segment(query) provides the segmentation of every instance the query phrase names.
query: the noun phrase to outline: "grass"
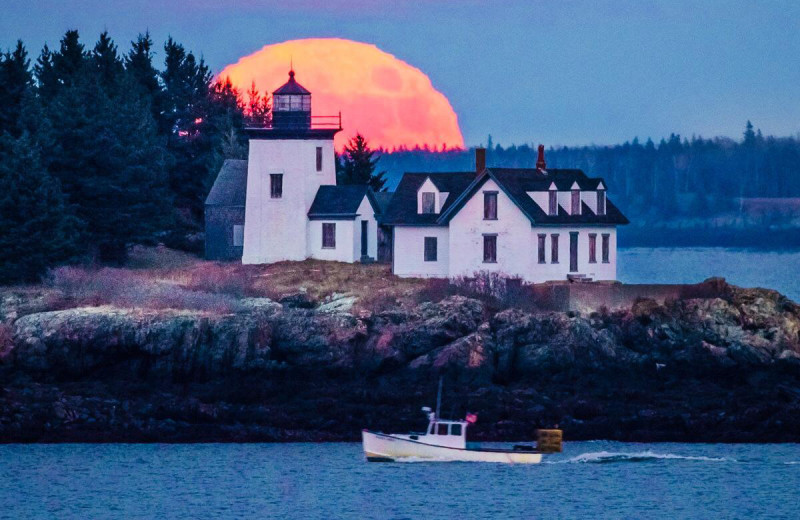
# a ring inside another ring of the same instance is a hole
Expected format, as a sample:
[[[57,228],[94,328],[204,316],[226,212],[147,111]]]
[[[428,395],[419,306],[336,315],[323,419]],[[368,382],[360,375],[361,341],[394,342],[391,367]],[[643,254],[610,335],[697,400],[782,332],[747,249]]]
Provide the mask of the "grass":
[[[312,260],[296,262],[281,262],[268,265],[243,265],[237,262],[211,262],[186,253],[165,248],[137,246],[132,250],[127,264],[120,268],[87,265],[65,266],[51,270],[40,286],[10,287],[0,292],[9,303],[6,310],[20,314],[85,306],[111,305],[118,308],[191,310],[219,314],[231,313],[243,308],[242,298],[268,298],[278,301],[285,297],[301,293],[313,303],[322,303],[339,293],[356,297],[352,312],[358,314],[364,311],[377,312],[393,308],[412,307],[424,301],[436,302],[451,295],[462,295],[483,300],[489,310],[513,306],[525,306],[513,291],[506,290],[506,280],[487,274],[464,280],[417,279],[399,278],[393,275],[388,264],[357,264]],[[43,302],[26,309],[26,291],[38,294]]]
[[[42,285],[50,294],[50,307],[54,309],[81,306],[111,305],[122,308],[166,309],[186,309],[220,313],[235,312],[240,306],[241,299],[265,297],[275,300],[301,292],[312,302],[324,302],[335,294],[347,294],[357,297],[353,312],[382,310],[390,307],[416,304],[429,283],[424,280],[398,278],[392,275],[388,265],[378,264],[365,265],[309,260],[298,262],[283,262],[267,265],[245,265],[235,262],[210,262],[189,254],[162,247],[135,247],[125,267],[67,266],[51,270]]]

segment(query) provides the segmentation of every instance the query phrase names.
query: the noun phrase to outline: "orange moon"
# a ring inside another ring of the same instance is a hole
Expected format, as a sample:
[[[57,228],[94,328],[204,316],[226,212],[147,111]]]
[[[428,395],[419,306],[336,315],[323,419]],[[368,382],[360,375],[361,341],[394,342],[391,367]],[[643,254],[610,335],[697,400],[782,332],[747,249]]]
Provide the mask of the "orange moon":
[[[244,94],[254,81],[259,91],[270,93],[287,81],[291,62],[296,73],[296,80],[312,93],[312,115],[337,115],[341,110],[343,131],[337,134],[335,141],[337,149],[341,149],[348,139],[359,132],[366,137],[372,148],[390,149],[428,145],[432,147],[463,148],[464,142],[457,116],[447,98],[434,88],[428,76],[419,69],[369,44],[339,38],[316,38],[294,40],[268,45],[224,68],[218,77],[222,79],[227,77]]]

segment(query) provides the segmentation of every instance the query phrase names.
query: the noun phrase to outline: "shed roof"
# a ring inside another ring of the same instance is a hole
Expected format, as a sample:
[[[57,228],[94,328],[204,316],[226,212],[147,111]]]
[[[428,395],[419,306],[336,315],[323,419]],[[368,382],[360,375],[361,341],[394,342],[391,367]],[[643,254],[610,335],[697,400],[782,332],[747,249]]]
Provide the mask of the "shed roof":
[[[227,159],[223,164],[205,202],[206,205],[221,206],[244,206],[246,198],[247,172],[247,160]]]

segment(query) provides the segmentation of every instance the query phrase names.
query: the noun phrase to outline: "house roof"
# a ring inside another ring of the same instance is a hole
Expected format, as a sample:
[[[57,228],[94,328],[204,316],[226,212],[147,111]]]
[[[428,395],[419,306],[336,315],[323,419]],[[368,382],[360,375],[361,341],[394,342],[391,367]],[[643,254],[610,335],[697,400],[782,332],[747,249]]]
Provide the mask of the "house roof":
[[[559,191],[569,191],[575,182],[581,190],[595,190],[600,183],[606,184],[602,178],[588,178],[583,171],[575,169],[548,169],[546,175],[539,170],[523,169],[492,168],[485,171],[486,175],[478,185],[491,178],[498,184],[532,222],[538,224],[609,224],[620,225],[629,224],[628,220],[610,200],[606,198],[606,215],[597,215],[583,202],[580,215],[571,215],[559,205],[558,215],[549,215],[526,193],[532,191],[547,191],[554,181]],[[463,206],[469,196],[458,202]],[[448,219],[455,215],[455,210]]]
[[[205,202],[206,205],[221,206],[239,206],[244,207],[246,198],[247,172],[247,160],[243,160],[227,159],[223,164]]]
[[[311,219],[354,219],[358,214],[358,209],[366,195],[375,213],[380,215],[380,207],[373,191],[367,185],[324,185],[319,188],[307,216]]]
[[[476,177],[476,172],[438,172],[436,173],[405,173],[395,191],[388,206],[381,217],[381,223],[392,225],[444,225],[437,223],[438,214],[418,214],[417,209],[417,192],[428,177],[439,191],[449,193],[442,210],[446,211],[451,205]]]
[[[390,202],[394,192],[381,191],[374,193],[375,198],[378,205],[381,213],[385,212]]]
[[[311,93],[294,79],[295,74],[293,70],[290,70],[289,75],[289,80],[283,85],[274,91],[273,90],[273,95],[298,94],[303,94],[307,95]]]
[[[569,191],[576,182],[581,190],[596,190],[600,183],[607,184],[600,178],[589,178],[579,169],[551,169],[547,170],[507,168],[487,168],[479,175],[473,172],[429,173],[406,173],[399,184],[389,206],[382,216],[382,223],[393,225],[447,225],[449,221],[486,181],[492,179],[534,224],[628,224],[628,220],[608,198],[605,215],[597,215],[584,204],[580,215],[569,215],[561,206],[557,215],[548,215],[527,193],[533,191],[547,191],[554,182],[558,191]],[[417,192],[428,177],[441,192],[450,192],[439,214],[417,214]]]

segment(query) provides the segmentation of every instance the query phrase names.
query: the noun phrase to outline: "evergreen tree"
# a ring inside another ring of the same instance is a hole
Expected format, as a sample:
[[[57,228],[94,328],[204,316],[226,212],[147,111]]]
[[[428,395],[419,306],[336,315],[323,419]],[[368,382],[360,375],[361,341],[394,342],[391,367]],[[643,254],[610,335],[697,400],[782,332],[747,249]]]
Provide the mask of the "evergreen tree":
[[[253,81],[250,88],[247,92],[247,98],[246,117],[245,121],[249,126],[260,127],[268,126],[270,122],[271,109],[268,94],[261,95]]]
[[[84,244],[104,261],[117,262],[124,260],[127,244],[150,240],[154,233],[163,228],[164,215],[170,215],[167,206],[170,199],[165,190],[165,166],[163,144],[157,133],[147,100],[142,98],[132,79],[125,76],[113,49],[113,42],[101,37],[98,55],[84,55],[85,64],[73,68],[78,71],[67,84],[60,88],[46,111],[53,144],[49,169],[61,182],[70,202],[75,208],[77,217],[84,223]],[[97,66],[97,56],[103,56],[104,67]],[[60,52],[51,56],[54,64],[60,60]]]
[[[376,165],[380,158],[374,157],[375,151],[370,148],[368,141],[358,132],[347,144],[343,154],[337,158],[337,184],[343,185],[350,184],[362,184],[369,185],[375,192],[383,190],[386,181],[384,172],[375,173]]]
[[[57,181],[50,176],[42,165],[38,148],[26,132],[14,141],[6,134],[0,153],[0,283],[31,282],[39,278],[47,268],[71,260],[78,251],[77,244],[78,236],[76,220],[67,207]]]
[[[116,94],[123,76],[123,63],[117,51],[117,47],[106,31],[103,31],[91,54],[91,62],[100,85],[104,89],[108,95],[112,96]]]
[[[0,137],[5,131],[14,137],[19,137],[22,130],[20,120],[24,99],[30,95],[33,84],[33,79],[30,69],[30,61],[23,43],[18,41],[14,51],[0,55]]]
[[[42,101],[46,105],[54,98],[61,89],[71,86],[82,78],[85,73],[84,69],[87,64],[88,54],[80,41],[78,31],[71,30],[66,32],[60,43],[60,49],[55,52],[50,52],[46,44],[35,66],[35,72],[39,95]]]
[[[184,47],[170,38],[165,45],[165,68],[161,74],[164,90],[162,111],[159,123],[159,131],[166,137],[169,156],[169,172],[170,186],[179,210],[191,216],[186,223],[198,228],[203,214],[203,204],[212,175],[217,174],[213,170],[216,138],[220,139],[224,132],[212,136],[215,130],[209,120],[211,83],[212,75],[203,61],[197,62],[192,53],[187,53]]]
[[[157,122],[160,117],[162,103],[163,105],[161,86],[159,82],[159,74],[153,65],[153,43],[148,32],[139,35],[137,39],[131,43],[131,49],[125,57],[125,69],[149,100],[152,115]]]

